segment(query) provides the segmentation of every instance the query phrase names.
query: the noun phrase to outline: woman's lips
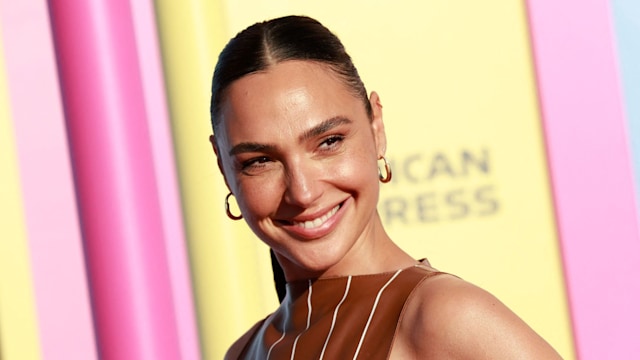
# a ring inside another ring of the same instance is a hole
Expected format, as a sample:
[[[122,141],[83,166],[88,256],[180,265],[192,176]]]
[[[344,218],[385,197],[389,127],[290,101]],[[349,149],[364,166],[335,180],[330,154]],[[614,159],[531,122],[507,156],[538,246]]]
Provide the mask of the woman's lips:
[[[307,229],[311,229],[319,227],[323,224],[334,215],[336,214],[339,209],[341,205],[339,203],[327,213],[315,219],[306,221],[292,221],[293,225]]]
[[[343,202],[335,206],[324,214],[313,219],[302,221],[289,220],[287,221],[284,220],[278,221],[284,230],[285,230],[295,237],[309,240],[319,238],[331,233],[339,221],[344,208],[347,202]]]

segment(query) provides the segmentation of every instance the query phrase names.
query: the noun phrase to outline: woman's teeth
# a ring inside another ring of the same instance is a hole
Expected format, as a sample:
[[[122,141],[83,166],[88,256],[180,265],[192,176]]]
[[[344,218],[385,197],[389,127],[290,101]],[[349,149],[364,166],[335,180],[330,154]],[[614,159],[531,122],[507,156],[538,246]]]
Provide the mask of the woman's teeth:
[[[322,225],[338,211],[341,205],[337,205],[327,213],[320,217],[313,220],[306,221],[302,222],[299,222],[293,221],[293,225],[298,226],[306,229],[310,229],[318,227]]]

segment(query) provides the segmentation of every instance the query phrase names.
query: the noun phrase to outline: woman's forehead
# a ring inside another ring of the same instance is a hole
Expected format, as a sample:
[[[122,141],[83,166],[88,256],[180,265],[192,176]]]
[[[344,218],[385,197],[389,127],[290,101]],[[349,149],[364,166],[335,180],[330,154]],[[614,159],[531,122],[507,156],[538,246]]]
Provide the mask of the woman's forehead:
[[[272,125],[295,126],[302,121],[315,119],[319,121],[336,116],[352,116],[348,114],[360,110],[364,111],[361,100],[355,97],[342,81],[326,66],[308,61],[286,61],[273,66],[266,71],[248,75],[231,84],[221,107],[222,125],[226,127]]]
[[[229,87],[228,92],[231,96],[241,94],[245,94],[253,89],[257,91],[264,88],[279,89],[293,88],[303,86],[311,88],[318,87],[346,87],[334,70],[327,65],[313,61],[297,60],[289,60],[274,64],[263,70],[246,75],[233,82]]]

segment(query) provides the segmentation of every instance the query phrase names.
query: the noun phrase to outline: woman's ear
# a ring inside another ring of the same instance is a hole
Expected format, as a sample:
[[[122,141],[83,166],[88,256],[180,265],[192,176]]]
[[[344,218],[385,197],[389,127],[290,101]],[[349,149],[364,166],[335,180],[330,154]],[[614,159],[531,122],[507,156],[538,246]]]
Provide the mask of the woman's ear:
[[[382,106],[379,95],[375,91],[370,94],[369,100],[372,110],[372,115],[371,124],[376,145],[376,149],[378,153],[377,156],[384,156],[386,149],[386,135],[384,127],[382,112]]]
[[[226,174],[223,167],[221,154],[220,154],[216,140],[215,135],[211,134],[213,135],[210,135],[209,140],[212,146],[214,153],[216,157],[217,167],[218,165],[219,170],[223,176],[224,182],[227,187],[231,192],[231,188],[230,188],[228,183]]]

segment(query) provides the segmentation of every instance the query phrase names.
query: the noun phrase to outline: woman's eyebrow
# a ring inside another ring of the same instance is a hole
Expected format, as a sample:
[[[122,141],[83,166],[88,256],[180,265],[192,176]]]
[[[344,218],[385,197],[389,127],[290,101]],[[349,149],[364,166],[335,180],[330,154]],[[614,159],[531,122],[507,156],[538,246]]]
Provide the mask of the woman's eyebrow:
[[[229,155],[232,156],[242,153],[253,152],[267,152],[274,151],[275,147],[274,145],[249,142],[243,142],[245,143],[240,143],[232,147],[230,151],[229,150]]]
[[[344,124],[352,124],[351,120],[343,116],[335,116],[324,121],[301,134],[299,138],[301,142],[321,135],[329,131],[334,128]],[[243,142],[234,146],[230,149],[229,154],[231,156],[237,155],[241,153],[254,152],[274,152],[277,146],[270,144],[264,144],[252,142]]]
[[[299,138],[301,142],[308,139],[316,137],[325,133],[338,126],[345,124],[351,124],[352,122],[351,120],[345,117],[341,116],[336,116],[326,120],[310,129],[305,131]]]

